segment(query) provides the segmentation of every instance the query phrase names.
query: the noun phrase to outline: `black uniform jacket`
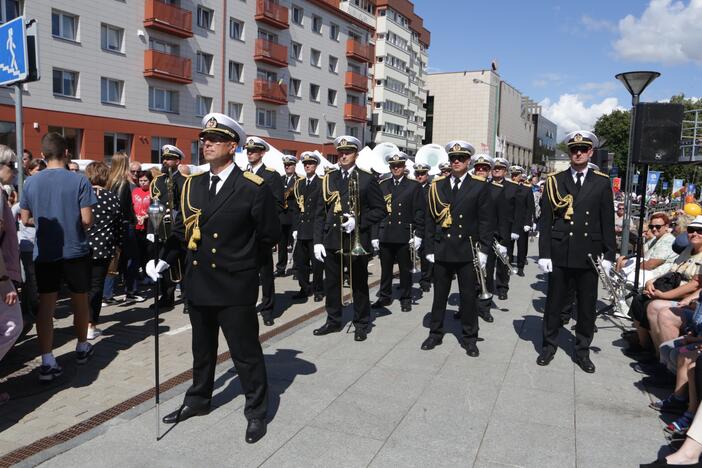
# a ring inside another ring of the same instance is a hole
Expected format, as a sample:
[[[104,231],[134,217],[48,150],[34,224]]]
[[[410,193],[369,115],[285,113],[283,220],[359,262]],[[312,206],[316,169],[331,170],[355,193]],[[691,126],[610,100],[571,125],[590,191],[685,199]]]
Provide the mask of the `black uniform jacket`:
[[[335,170],[330,172],[322,178],[322,194],[317,204],[315,219],[314,244],[323,244],[330,254],[340,249],[342,240],[345,251],[356,234],[353,232],[349,235],[341,233],[342,213],[349,213],[349,183],[343,183],[341,170]],[[371,243],[371,227],[383,219],[387,214],[382,194],[377,180],[369,173],[355,167],[349,176],[349,180],[353,177],[358,176],[360,205],[360,217],[356,219],[356,229],[359,229],[359,238],[364,249],[368,252],[372,252]],[[330,253],[328,249],[332,249]]]
[[[287,183],[287,175],[283,175],[281,178],[281,183],[283,190],[283,204],[282,211],[280,215],[280,219],[281,225],[292,225],[295,211],[294,205],[295,201],[293,191],[294,185],[297,179],[297,176],[293,175]]]
[[[609,177],[597,171],[588,170],[584,180],[582,188],[578,191],[569,169],[549,176],[542,200],[542,209],[540,222],[539,251],[540,258],[551,259],[554,266],[573,268],[592,268],[587,255],[591,253],[594,258],[604,253],[604,258],[613,262],[615,258],[615,239],[613,197]],[[572,214],[568,214],[570,210],[569,196],[573,196],[572,205]]]
[[[435,261],[452,262],[466,262],[474,260],[469,239],[474,243],[479,243],[479,249],[486,254],[492,250],[493,235],[496,230],[496,221],[493,202],[490,192],[490,185],[481,178],[467,174],[454,200],[452,196],[450,177],[433,179],[428,202],[426,221],[425,255],[435,254]],[[442,216],[438,216],[440,212],[444,212]]]
[[[504,178],[500,183],[503,187],[503,191],[506,202],[504,206],[506,210],[509,223],[509,232],[519,235],[523,230],[524,225],[522,222],[524,215],[523,203],[525,203],[523,192],[520,191],[518,184],[507,178]]]
[[[257,175],[263,179],[266,185],[268,185],[276,202],[276,213],[282,214],[284,203],[284,189],[280,174],[272,168],[269,168],[262,164],[255,173]]]
[[[526,209],[523,221],[522,230],[524,226],[532,226],[534,222],[535,218],[535,206],[534,195],[531,184],[525,184],[520,184],[520,188],[524,193],[524,198],[526,205]]]
[[[490,192],[494,208],[494,213],[496,217],[496,222],[497,228],[494,234],[495,239],[502,244],[506,246],[511,239],[510,234],[510,230],[514,214],[509,202],[505,195],[505,187],[499,183],[494,181],[490,183]]]
[[[381,191],[385,201],[388,214],[381,222],[373,226],[372,238],[384,243],[394,243],[401,244],[408,243],[411,236],[424,237],[425,210],[426,206],[425,193],[420,184],[413,180],[403,177],[399,185],[395,188],[393,178],[383,180],[380,184]],[[410,234],[410,224],[413,232]]]
[[[320,177],[315,176],[307,187],[306,177],[302,177],[297,180],[294,189],[294,200],[288,204],[294,211],[293,230],[298,232],[297,237],[298,240],[312,240],[314,237],[314,223],[317,206],[321,197],[322,186]]]
[[[171,237],[167,241],[163,258],[169,265],[182,245],[188,247],[185,268],[186,296],[189,301],[200,306],[254,305],[258,296],[258,258],[256,254],[259,248],[270,248],[279,241],[280,227],[274,199],[268,185],[260,178],[234,168],[213,200],[209,200],[210,172],[189,177],[184,187],[181,200],[182,217],[177,217]]]

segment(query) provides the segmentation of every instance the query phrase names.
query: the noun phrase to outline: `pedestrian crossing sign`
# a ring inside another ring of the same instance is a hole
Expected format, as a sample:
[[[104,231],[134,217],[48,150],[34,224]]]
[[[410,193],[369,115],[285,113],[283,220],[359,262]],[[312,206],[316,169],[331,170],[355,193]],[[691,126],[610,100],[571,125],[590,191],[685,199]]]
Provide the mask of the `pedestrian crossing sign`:
[[[25,22],[24,17],[19,17],[0,25],[0,85],[8,85],[25,80],[29,73]]]

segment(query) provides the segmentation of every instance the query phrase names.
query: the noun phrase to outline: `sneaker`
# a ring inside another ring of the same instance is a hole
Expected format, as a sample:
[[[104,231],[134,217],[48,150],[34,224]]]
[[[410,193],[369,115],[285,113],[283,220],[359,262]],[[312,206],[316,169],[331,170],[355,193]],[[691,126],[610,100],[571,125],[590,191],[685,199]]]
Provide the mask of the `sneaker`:
[[[688,411],[685,411],[683,415],[682,415],[672,422],[667,425],[663,430],[669,434],[681,434],[686,433],[690,426],[694,418],[695,414]]]
[[[128,302],[135,302],[139,303],[140,302],[144,302],[146,299],[143,297],[133,293],[128,293],[130,294],[126,294],[125,299]]]
[[[39,381],[45,382],[49,382],[62,375],[63,369],[57,364],[56,366],[42,365],[39,368]]]
[[[102,301],[102,306],[105,307],[118,304],[122,301],[118,301],[116,298],[112,297],[110,298],[103,298]]]
[[[88,329],[87,338],[89,340],[93,340],[102,335],[102,330],[96,327],[94,327]]]
[[[86,350],[82,351],[76,351],[76,364],[81,365],[85,364],[92,357],[94,353],[94,347],[90,344],[88,344],[88,348]]]
[[[688,403],[687,399],[683,400],[677,398],[672,394],[664,399],[653,402],[649,404],[649,407],[653,409],[662,413],[683,414],[688,407]]]

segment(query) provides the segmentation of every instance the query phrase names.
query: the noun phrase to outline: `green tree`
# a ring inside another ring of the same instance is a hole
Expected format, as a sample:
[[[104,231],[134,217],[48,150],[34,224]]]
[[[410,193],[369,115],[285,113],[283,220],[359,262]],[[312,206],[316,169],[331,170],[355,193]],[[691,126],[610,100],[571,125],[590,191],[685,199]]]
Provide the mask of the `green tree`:
[[[624,178],[626,170],[626,162],[628,153],[629,141],[630,110],[614,110],[612,113],[600,116],[596,122],[594,128],[594,132],[610,153],[614,153],[614,159],[613,163],[619,168],[619,176]]]

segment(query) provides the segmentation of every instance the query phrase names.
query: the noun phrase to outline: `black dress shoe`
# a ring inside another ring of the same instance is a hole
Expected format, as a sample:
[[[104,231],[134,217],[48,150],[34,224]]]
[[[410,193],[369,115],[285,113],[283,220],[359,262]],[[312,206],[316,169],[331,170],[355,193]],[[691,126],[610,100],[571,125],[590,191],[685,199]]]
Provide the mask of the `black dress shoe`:
[[[473,339],[469,341],[465,341],[462,346],[463,346],[466,351],[467,355],[471,357],[478,357],[480,353],[476,343]]]
[[[274,324],[274,320],[271,318],[264,318],[263,323],[267,326],[273,326]]]
[[[372,309],[382,308],[391,305],[392,301],[391,299],[384,298],[380,298],[374,302],[371,306]]]
[[[284,277],[285,275],[285,271],[283,270],[284,271],[279,270],[274,273],[274,277]]]
[[[679,464],[668,464],[666,459],[664,458],[647,464],[640,464],[640,468],[663,468],[667,467],[684,468],[682,467],[689,468],[702,468],[702,462],[698,462],[694,464],[687,464],[683,465]]]
[[[267,424],[265,420],[261,419],[250,419],[248,423],[246,431],[246,436],[245,438],[246,442],[251,444],[255,443],[262,438],[266,434],[267,430]]]
[[[300,290],[292,296],[292,299],[295,300],[303,299],[307,299],[309,295],[306,291],[302,290]]]
[[[595,366],[590,359],[589,356],[584,356],[582,357],[578,357],[576,360],[577,365],[585,372],[588,373],[594,373],[596,369]]]
[[[422,285],[421,287],[421,291],[424,292],[429,292],[431,288],[430,285]]]
[[[313,333],[316,336],[321,336],[326,335],[332,333],[340,332],[342,328],[338,326],[334,326],[329,323],[326,323],[319,328],[314,330]]]
[[[442,338],[438,338],[433,336],[430,336],[422,343],[421,348],[423,350],[429,350],[433,349],[437,346],[442,344]]]
[[[508,298],[508,297],[507,293],[499,293],[498,298],[500,300],[507,300]]]
[[[523,268],[518,268],[517,273],[518,276],[523,277],[525,276]]]
[[[488,310],[486,311],[485,311],[480,314],[481,318],[487,322],[490,323],[494,322],[494,318],[489,310]]]
[[[408,312],[412,310],[411,302],[409,301],[402,301],[401,304],[401,311],[404,312]]]
[[[549,349],[546,349],[542,350],[538,357],[536,361],[539,366],[546,366],[553,360],[555,353],[555,352]]]
[[[354,336],[354,340],[359,342],[361,341],[365,341],[367,338],[367,333],[365,329],[357,328],[355,331]]]
[[[185,405],[183,405],[177,410],[167,415],[162,418],[163,423],[168,424],[175,424],[186,420],[190,418],[196,416],[207,415],[210,411],[209,407],[198,409]]]
[[[314,302],[320,302],[322,301],[324,297],[323,294],[314,294]]]

